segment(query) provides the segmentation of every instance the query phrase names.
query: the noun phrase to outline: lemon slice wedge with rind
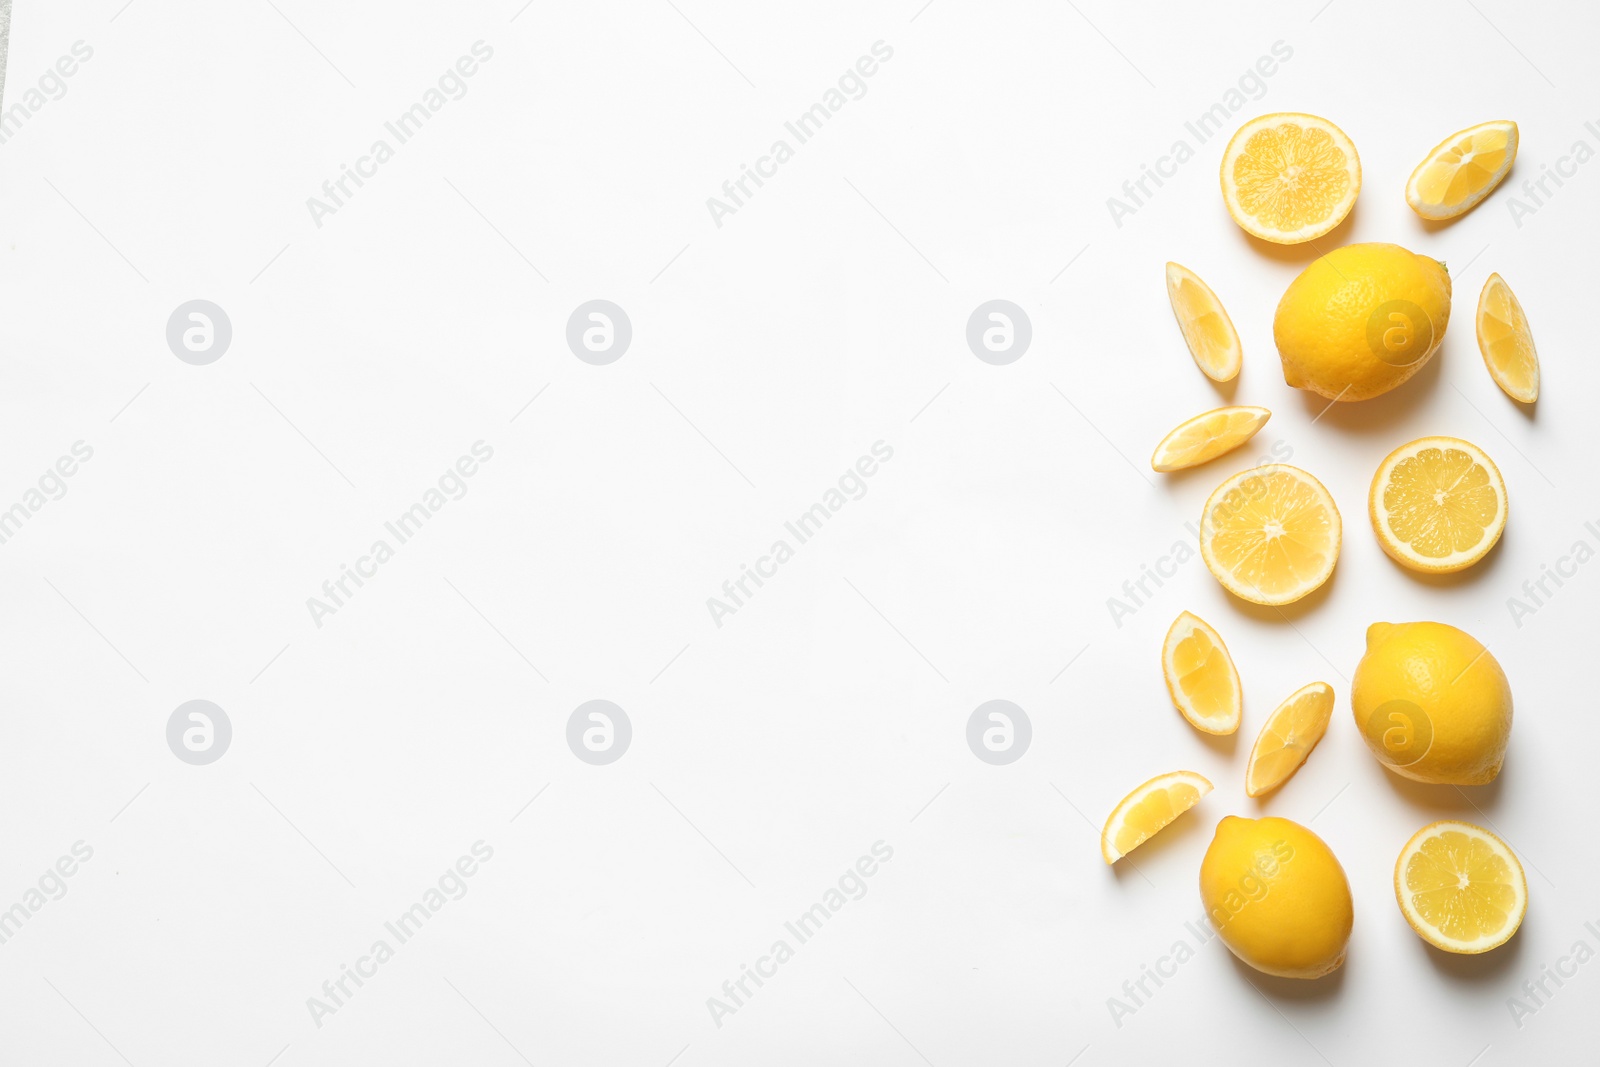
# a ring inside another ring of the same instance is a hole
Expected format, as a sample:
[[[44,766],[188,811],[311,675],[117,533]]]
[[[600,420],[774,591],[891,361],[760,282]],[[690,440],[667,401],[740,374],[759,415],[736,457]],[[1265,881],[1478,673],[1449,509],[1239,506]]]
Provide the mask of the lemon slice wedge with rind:
[[[1151,460],[1152,468],[1158,472],[1172,472],[1200,465],[1239,447],[1251,439],[1266,423],[1272,414],[1268,408],[1253,406],[1228,406],[1214,409],[1189,418],[1169,432],[1156,447]]]
[[[1495,383],[1511,398],[1525,404],[1537,402],[1540,386],[1540,365],[1526,315],[1511,289],[1497,273],[1491,273],[1480,293],[1476,319],[1477,341],[1486,366]]]
[[[1192,807],[1214,787],[1210,781],[1195,772],[1173,771],[1156,777],[1137,787],[1119,802],[1108,818],[1103,830],[1101,841],[1102,856],[1108,865],[1113,864]]]
[[[1454,218],[1467,212],[1488,196],[1510,171],[1518,150],[1519,132],[1515,121],[1494,120],[1455,132],[1434,147],[1412,173],[1406,185],[1406,202],[1422,218],[1436,221]]]
[[[1250,754],[1246,774],[1246,792],[1249,797],[1259,797],[1276,789],[1294,775],[1326,733],[1335,703],[1334,690],[1326,683],[1318,681],[1308,684],[1289,696],[1269,717],[1258,736]]]
[[[1173,705],[1194,728],[1208,734],[1225,735],[1234,733],[1240,724],[1242,709],[1242,689],[1236,668],[1223,640],[1214,628],[1194,614],[1184,611],[1171,625],[1163,643],[1162,656],[1163,676]]]
[[[1242,365],[1242,346],[1230,317],[1212,289],[1196,274],[1179,264],[1169,261],[1166,266],[1166,277],[1169,300],[1189,350],[1197,366],[1211,379],[1218,382],[1230,381],[1238,375]]]

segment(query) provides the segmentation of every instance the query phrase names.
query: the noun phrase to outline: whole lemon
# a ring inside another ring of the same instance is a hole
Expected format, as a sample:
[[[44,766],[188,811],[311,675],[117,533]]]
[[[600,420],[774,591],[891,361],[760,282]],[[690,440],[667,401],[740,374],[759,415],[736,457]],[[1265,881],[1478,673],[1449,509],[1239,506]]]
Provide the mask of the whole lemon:
[[[1309,829],[1290,820],[1273,817],[1251,819],[1229,816],[1221,820],[1202,862],[1200,874],[1201,899],[1224,944],[1241,960],[1262,973],[1289,978],[1318,978],[1341,966],[1353,923],[1353,903],[1346,873],[1329,847]]]
[[[1352,681],[1352,706],[1358,730],[1377,759],[1392,772],[1420,782],[1475,786],[1493,781],[1502,766],[1512,724],[1513,704],[1508,679],[1491,653],[1469,634],[1443,623],[1418,622],[1402,624],[1375,623],[1367,630],[1367,647]]]
[[[1339,248],[1315,260],[1289,286],[1275,311],[1274,334],[1287,384],[1336,400],[1355,401],[1373,398],[1400,385],[1422,368],[1439,348],[1449,320],[1452,285],[1444,264],[1391,243],[1362,243]]]

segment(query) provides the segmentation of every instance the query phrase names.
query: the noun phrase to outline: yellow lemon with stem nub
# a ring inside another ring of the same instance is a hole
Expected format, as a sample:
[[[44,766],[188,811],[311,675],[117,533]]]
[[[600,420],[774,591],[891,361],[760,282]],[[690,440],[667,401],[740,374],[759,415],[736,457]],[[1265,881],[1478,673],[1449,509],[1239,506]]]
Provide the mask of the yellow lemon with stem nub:
[[[1435,355],[1442,341],[1451,309],[1451,281],[1443,264],[1391,243],[1362,243],[1335,249],[1311,263],[1287,288],[1275,312],[1274,336],[1286,382],[1333,400],[1358,401],[1382,395],[1412,377]]]
[[[1342,965],[1353,922],[1353,905],[1349,883],[1341,864],[1326,843],[1306,827],[1285,818],[1250,819],[1230,816],[1221,820],[1200,867],[1200,891],[1211,923],[1234,956],[1260,972],[1281,977],[1312,979],[1326,975]]]
[[[1397,624],[1375,623],[1367,630],[1367,647],[1352,680],[1352,707],[1357,727],[1371,752],[1389,771],[1414,780],[1433,784],[1480,785],[1493,781],[1502,767],[1512,726],[1513,704],[1508,678],[1490,651],[1468,633],[1437,621]]]

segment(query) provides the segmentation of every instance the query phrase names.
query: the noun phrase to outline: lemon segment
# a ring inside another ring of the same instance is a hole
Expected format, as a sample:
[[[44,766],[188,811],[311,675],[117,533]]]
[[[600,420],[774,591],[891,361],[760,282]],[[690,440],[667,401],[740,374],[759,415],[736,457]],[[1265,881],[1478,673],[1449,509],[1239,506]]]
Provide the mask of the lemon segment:
[[[1209,497],[1201,517],[1200,544],[1202,557],[1214,577],[1232,594],[1253,603],[1278,606],[1294,602],[1322,585],[1332,575],[1340,549],[1342,525],[1335,502],[1324,486],[1307,472],[1286,464],[1270,464],[1241,472],[1224,481]]]
[[[1257,117],[1239,128],[1223,153],[1220,177],[1224,201],[1235,222],[1253,236],[1278,244],[1299,244],[1322,236],[1337,226],[1352,209],[1361,185],[1361,165],[1353,143],[1341,129],[1322,117],[1300,113],[1276,113]]]
[[[1163,643],[1162,656],[1163,677],[1174,706],[1193,727],[1207,734],[1229,735],[1238,729],[1242,708],[1242,690],[1236,668],[1220,635],[1202,619],[1185,610],[1172,624]]]
[[[1530,405],[1538,399],[1540,384],[1540,366],[1525,313],[1511,289],[1497,273],[1491,273],[1480,294],[1476,320],[1477,341],[1485,363],[1493,380],[1510,398]]]
[[[1152,468],[1158,472],[1170,472],[1200,465],[1243,445],[1265,425],[1272,413],[1265,407],[1231,406],[1214,409],[1188,419],[1168,433],[1156,447],[1151,460]]]
[[[1246,775],[1247,796],[1259,797],[1279,787],[1296,772],[1325,734],[1331,718],[1335,700],[1334,692],[1328,684],[1318,681],[1304,686],[1289,697],[1271,714],[1257,738],[1250,754]]]
[[[1169,300],[1188,348],[1197,366],[1213,381],[1226,382],[1237,376],[1242,364],[1242,349],[1237,332],[1227,312],[1211,288],[1193,272],[1178,264],[1170,262],[1166,266],[1166,278]]]
[[[1425,437],[1399,447],[1380,464],[1369,492],[1369,515],[1380,546],[1392,559],[1410,569],[1428,573],[1448,573],[1462,570],[1483,558],[1498,540],[1507,521],[1508,503],[1505,485],[1496,465],[1481,449],[1467,441],[1449,437]]]
[[[1527,911],[1527,883],[1521,864],[1506,843],[1490,831],[1466,822],[1443,820],[1424,827],[1404,846],[1397,860],[1394,879],[1397,901],[1406,920],[1420,937],[1440,950],[1461,954],[1480,954],[1504,944],[1518,929]]]
[[[1174,771],[1156,777],[1136,788],[1120,801],[1108,818],[1103,830],[1101,841],[1102,856],[1108,865],[1113,864],[1192,807],[1213,789],[1212,783],[1201,775],[1188,771]]]
[[[1519,139],[1517,123],[1507,120],[1494,120],[1458,131],[1434,147],[1412,173],[1406,187],[1406,202],[1422,219],[1445,220],[1464,214],[1481,201],[1502,181],[1511,168],[1517,153]]]

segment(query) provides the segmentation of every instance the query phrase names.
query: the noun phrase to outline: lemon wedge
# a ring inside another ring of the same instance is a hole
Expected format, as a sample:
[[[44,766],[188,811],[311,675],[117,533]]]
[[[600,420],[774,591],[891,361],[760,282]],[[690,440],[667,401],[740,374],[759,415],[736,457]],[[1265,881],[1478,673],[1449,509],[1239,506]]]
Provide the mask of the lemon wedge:
[[[1113,864],[1192,807],[1213,788],[1212,783],[1201,775],[1188,771],[1175,771],[1155,777],[1133,790],[1117,804],[1104,826],[1101,843],[1102,855],[1108,865]]]
[[[1406,187],[1406,202],[1422,219],[1445,220],[1464,214],[1481,201],[1502,181],[1511,168],[1517,153],[1519,137],[1517,123],[1507,120],[1495,120],[1457,131],[1433,148],[1411,174]]]
[[[1170,472],[1200,465],[1243,445],[1265,425],[1272,413],[1266,407],[1230,406],[1219,408],[1191,417],[1169,432],[1156,447],[1151,460],[1152,468],[1158,472]]]
[[[1242,347],[1231,319],[1218,298],[1208,285],[1190,270],[1171,261],[1165,266],[1169,300],[1187,345],[1195,362],[1208,377],[1217,382],[1226,382],[1237,376],[1242,364]]]
[[[1237,671],[1226,647],[1217,631],[1199,617],[1185,610],[1172,624],[1163,643],[1162,656],[1163,676],[1174,706],[1192,726],[1203,732],[1216,735],[1230,734],[1238,730],[1242,708],[1242,691]]]
[[[1540,368],[1537,354],[1523,309],[1511,289],[1497,273],[1491,273],[1480,293],[1476,323],[1478,345],[1491,377],[1508,396],[1522,403],[1532,404],[1539,398]]]
[[[1329,724],[1335,701],[1334,692],[1328,684],[1319,681],[1308,684],[1289,696],[1269,717],[1257,738],[1250,754],[1246,775],[1247,796],[1259,797],[1279,787],[1296,772],[1325,734]]]

